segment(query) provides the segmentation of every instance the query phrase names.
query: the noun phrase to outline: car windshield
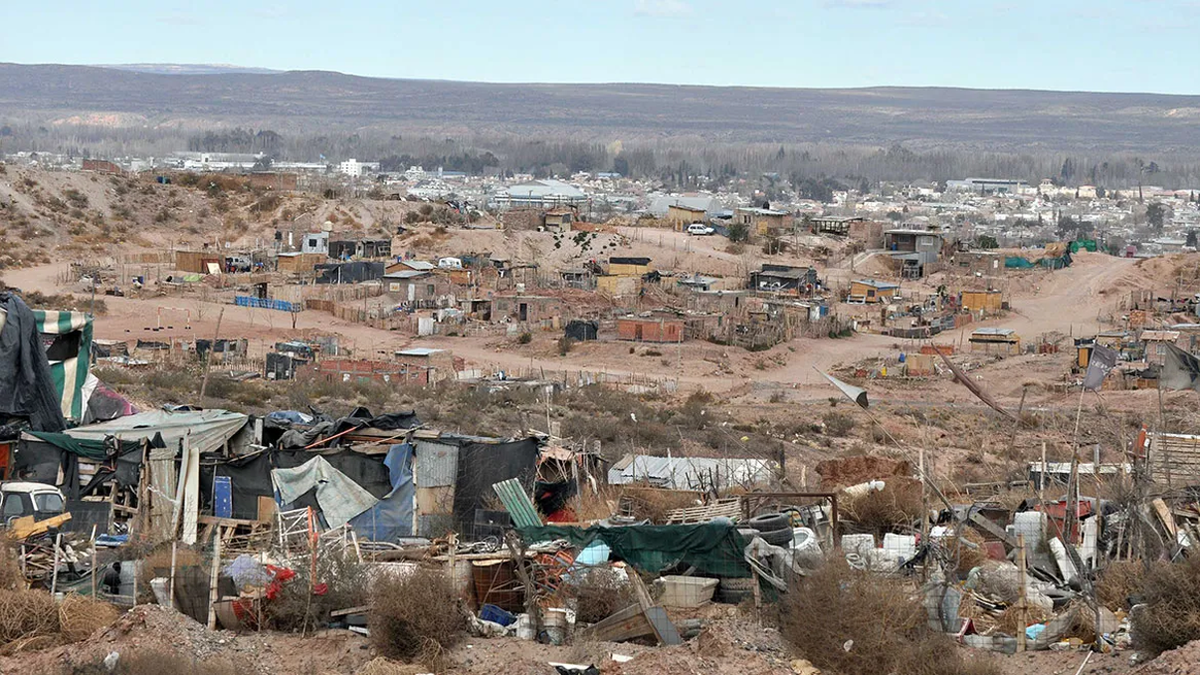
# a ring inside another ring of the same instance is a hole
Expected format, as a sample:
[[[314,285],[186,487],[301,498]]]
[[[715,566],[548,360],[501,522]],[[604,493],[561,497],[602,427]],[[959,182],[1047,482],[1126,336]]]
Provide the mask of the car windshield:
[[[63,499],[58,493],[47,492],[34,494],[35,511],[39,513],[61,513],[64,508]]]

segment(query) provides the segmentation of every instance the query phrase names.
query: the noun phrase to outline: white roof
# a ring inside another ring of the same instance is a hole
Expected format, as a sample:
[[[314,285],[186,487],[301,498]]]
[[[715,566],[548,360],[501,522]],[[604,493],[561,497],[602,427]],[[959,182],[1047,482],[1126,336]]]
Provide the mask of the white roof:
[[[58,488],[52,485],[44,483],[27,481],[11,481],[9,482],[0,483],[0,490],[8,492],[33,493],[34,492],[59,492]]]
[[[414,348],[410,348],[403,350],[397,350],[395,353],[402,356],[427,356],[445,351],[441,349],[418,347]]]
[[[580,199],[585,198],[585,194],[577,188],[565,182],[553,179],[543,179],[508,187],[506,191],[510,197],[519,198],[557,198]]]

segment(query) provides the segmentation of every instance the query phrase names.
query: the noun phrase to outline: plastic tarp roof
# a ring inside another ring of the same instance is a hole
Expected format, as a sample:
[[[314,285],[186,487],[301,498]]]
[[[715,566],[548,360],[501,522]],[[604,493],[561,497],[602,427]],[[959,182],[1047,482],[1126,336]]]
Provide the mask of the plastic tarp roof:
[[[107,436],[114,436],[124,440],[135,440],[152,437],[160,432],[167,448],[177,448],[180,440],[187,437],[189,445],[203,453],[216,451],[243,428],[249,419],[248,415],[217,409],[172,412],[160,410],[147,411],[105,422],[70,429],[63,433],[78,439],[102,440]]]
[[[653,573],[658,573],[678,565],[693,566],[702,574],[730,577],[749,577],[752,573],[744,557],[745,540],[732,522],[712,522],[697,524],[654,526],[650,525],[607,527],[597,525],[584,529],[572,526],[558,526],[550,525],[517,529],[523,539],[530,543],[563,539],[581,550],[598,539],[609,545],[613,559],[623,560],[637,569]]]

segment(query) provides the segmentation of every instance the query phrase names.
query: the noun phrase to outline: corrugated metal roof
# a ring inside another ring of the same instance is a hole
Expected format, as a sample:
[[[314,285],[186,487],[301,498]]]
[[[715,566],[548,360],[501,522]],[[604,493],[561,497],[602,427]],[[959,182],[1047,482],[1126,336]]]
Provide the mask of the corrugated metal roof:
[[[458,446],[417,439],[415,443],[416,448],[415,455],[416,459],[415,484],[420,487],[441,487],[455,485],[457,476],[457,466],[459,450]]]
[[[683,490],[698,489],[714,475],[719,487],[746,486],[768,481],[773,473],[773,462],[761,459],[678,457],[669,458],[640,455],[632,456],[628,455],[609,469],[608,479],[610,484],[627,484],[643,480],[660,487]]]

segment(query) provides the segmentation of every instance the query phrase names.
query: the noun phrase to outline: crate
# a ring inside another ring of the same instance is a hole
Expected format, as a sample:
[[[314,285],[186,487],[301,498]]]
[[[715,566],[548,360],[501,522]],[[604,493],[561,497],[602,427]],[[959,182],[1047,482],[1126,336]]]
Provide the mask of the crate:
[[[662,592],[659,602],[665,607],[682,608],[696,608],[708,604],[711,600],[719,582],[717,579],[672,575],[668,575],[656,580],[655,584],[661,588]]]

